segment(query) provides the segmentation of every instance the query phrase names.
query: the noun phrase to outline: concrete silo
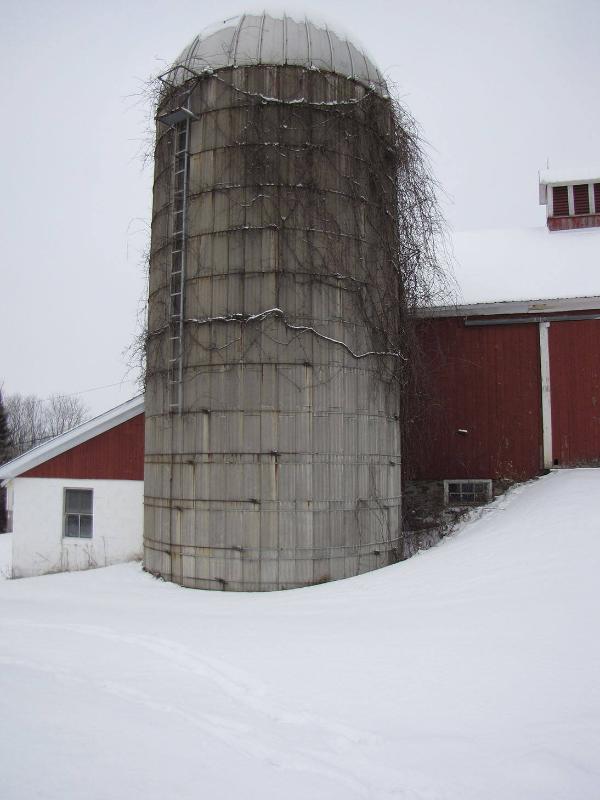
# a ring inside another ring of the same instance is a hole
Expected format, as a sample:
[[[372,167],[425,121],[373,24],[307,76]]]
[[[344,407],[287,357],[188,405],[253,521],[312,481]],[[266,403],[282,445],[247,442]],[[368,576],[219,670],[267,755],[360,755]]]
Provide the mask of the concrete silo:
[[[145,568],[189,588],[259,591],[297,587],[358,574],[397,561],[400,535],[400,441],[397,387],[387,379],[394,368],[388,328],[395,325],[399,287],[395,266],[397,190],[392,142],[395,121],[383,78],[363,52],[324,26],[265,15],[239,17],[196,38],[163,77],[158,111],[150,274],[146,401]]]

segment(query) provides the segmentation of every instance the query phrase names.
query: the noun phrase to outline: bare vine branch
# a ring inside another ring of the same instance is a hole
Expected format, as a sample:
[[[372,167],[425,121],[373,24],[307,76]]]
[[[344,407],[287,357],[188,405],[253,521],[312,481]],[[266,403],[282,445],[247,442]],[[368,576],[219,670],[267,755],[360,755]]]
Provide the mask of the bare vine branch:
[[[330,342],[356,359],[373,358],[378,362],[379,376],[398,397],[403,432],[413,429],[428,392],[415,322],[420,308],[450,302],[451,288],[444,222],[438,202],[439,187],[431,172],[419,126],[408,110],[396,100],[365,89],[354,98],[337,95],[336,76],[322,76],[332,82],[332,99],[313,99],[306,90],[305,78],[315,72],[296,67],[298,90],[283,97],[249,89],[236,70],[194,73],[186,67],[185,79],[173,69],[154,86],[156,109],[162,112],[186,103],[203,81],[211,82],[230,99],[230,108],[243,122],[220,135],[219,144],[205,149],[215,163],[213,176],[191,189],[190,202],[217,202],[222,195],[229,209],[226,233],[272,230],[278,238],[279,258],[286,266],[281,274],[289,274],[296,283],[319,284],[342,291],[349,299],[351,320],[369,331],[369,348],[331,333],[334,320],[320,320],[278,301],[272,308],[229,308],[225,314],[183,315],[183,326],[189,330],[213,324],[238,323],[247,329],[275,317],[289,331]],[[169,277],[165,266],[163,281],[151,281],[152,328],[146,335],[146,349],[152,346],[146,375],[162,371],[170,319],[167,288]],[[171,234],[162,221],[169,218],[172,200],[166,197],[163,205],[155,200],[151,257],[166,264],[172,244]],[[161,129],[156,140],[157,163],[168,164],[174,141],[173,130]],[[219,125],[219,110],[202,110],[206,132]],[[191,235],[186,245],[198,260],[199,236]],[[203,274],[187,275],[187,281],[201,281]],[[230,348],[238,338],[210,349]],[[320,180],[319,169],[327,170],[328,181]],[[160,173],[156,186],[170,177]],[[231,165],[234,158],[242,159],[235,169]]]

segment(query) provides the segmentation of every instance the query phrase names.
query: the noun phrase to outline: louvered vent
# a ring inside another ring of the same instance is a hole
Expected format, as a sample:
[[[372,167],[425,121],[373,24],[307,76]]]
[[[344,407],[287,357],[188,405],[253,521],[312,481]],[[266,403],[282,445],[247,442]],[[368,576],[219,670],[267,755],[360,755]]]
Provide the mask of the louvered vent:
[[[590,211],[588,185],[589,184],[573,185],[574,203],[574,214],[589,214]]]
[[[594,193],[595,213],[600,215],[600,183],[595,183],[593,187],[594,189]]]
[[[559,186],[557,187],[553,187],[553,216],[569,216],[568,190],[568,186]]]

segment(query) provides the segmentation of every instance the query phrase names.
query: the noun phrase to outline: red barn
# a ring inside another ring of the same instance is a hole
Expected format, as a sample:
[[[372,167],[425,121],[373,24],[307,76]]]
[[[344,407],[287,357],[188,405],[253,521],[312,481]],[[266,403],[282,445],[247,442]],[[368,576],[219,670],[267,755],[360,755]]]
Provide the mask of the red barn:
[[[597,181],[557,182],[551,176],[540,195],[549,200],[547,228],[512,231],[496,230],[454,234],[457,278],[463,301],[459,305],[429,310],[419,325],[427,377],[426,400],[414,414],[406,452],[407,478],[444,492],[447,500],[477,501],[491,494],[493,481],[524,480],[554,466],[600,466],[600,227],[600,213],[600,195]],[[567,197],[566,215],[552,200],[559,188]],[[588,201],[578,205],[573,202],[585,184]]]

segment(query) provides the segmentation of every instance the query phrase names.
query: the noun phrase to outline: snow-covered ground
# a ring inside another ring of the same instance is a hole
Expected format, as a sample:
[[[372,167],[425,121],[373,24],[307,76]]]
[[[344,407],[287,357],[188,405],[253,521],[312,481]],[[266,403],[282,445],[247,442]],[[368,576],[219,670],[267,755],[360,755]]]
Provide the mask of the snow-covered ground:
[[[11,547],[11,534],[0,534],[0,581],[9,577],[11,573],[12,554]]]
[[[600,469],[555,472],[490,506],[481,518],[435,548],[399,565],[354,579],[286,593],[239,595],[186,590],[151,578],[137,564],[0,583],[0,798],[160,799],[169,798],[333,800],[396,798],[403,800],[596,800],[600,795],[600,641],[598,619],[600,592]]]

